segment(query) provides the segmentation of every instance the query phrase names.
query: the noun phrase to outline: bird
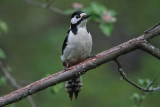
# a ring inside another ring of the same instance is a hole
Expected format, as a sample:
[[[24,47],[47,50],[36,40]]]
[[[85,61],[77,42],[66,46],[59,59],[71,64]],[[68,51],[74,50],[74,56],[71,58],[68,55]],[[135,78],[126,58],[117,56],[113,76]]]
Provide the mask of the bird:
[[[90,55],[92,48],[92,37],[90,33],[91,32],[88,32],[86,25],[88,20],[87,19],[92,15],[88,15],[84,12],[80,11],[76,11],[71,15],[71,19],[70,26],[64,41],[63,43],[62,50],[62,54],[61,59],[63,63],[63,65],[65,69],[75,65],[87,59]],[[75,95],[75,99],[77,100],[78,95],[82,88],[83,88],[83,84],[82,77],[80,76],[71,79],[65,82],[65,89],[68,93],[71,100],[72,100],[73,95]]]

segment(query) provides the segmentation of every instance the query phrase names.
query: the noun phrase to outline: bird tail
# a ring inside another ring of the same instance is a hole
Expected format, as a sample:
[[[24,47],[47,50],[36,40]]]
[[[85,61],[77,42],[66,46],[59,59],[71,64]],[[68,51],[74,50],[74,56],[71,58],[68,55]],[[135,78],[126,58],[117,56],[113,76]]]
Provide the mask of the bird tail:
[[[75,98],[77,101],[78,95],[80,91],[83,87],[83,83],[82,78],[80,75],[79,77],[71,79],[65,82],[65,89],[68,93],[71,100],[72,100],[73,94],[75,95]]]

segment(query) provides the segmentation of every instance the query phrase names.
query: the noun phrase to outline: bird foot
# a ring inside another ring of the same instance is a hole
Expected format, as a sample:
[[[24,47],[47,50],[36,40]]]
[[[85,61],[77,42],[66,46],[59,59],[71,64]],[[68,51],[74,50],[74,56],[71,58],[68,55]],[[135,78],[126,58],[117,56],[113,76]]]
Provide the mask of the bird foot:
[[[64,69],[65,71],[72,70],[74,68],[72,67],[65,67]]]
[[[91,55],[86,58],[89,59],[96,57],[96,55]]]

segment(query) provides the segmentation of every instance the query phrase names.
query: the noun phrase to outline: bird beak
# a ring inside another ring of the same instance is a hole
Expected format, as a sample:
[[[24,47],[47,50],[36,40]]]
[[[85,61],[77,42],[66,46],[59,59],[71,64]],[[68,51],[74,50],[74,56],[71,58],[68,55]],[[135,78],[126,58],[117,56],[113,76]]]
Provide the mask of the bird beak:
[[[90,17],[92,15],[85,15],[81,18],[84,19],[86,19]]]
[[[86,15],[86,13],[81,13],[80,16],[82,19],[86,19],[90,17],[92,15]]]

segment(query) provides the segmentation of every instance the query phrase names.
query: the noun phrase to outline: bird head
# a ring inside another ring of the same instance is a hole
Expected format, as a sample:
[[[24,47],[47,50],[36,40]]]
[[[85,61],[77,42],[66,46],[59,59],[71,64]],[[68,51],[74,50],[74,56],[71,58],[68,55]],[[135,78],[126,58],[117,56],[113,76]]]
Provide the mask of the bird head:
[[[85,13],[81,11],[77,11],[73,13],[71,17],[71,27],[77,27],[75,28],[80,27],[85,27],[87,22],[87,18],[91,17],[89,16],[91,15],[88,15]]]

